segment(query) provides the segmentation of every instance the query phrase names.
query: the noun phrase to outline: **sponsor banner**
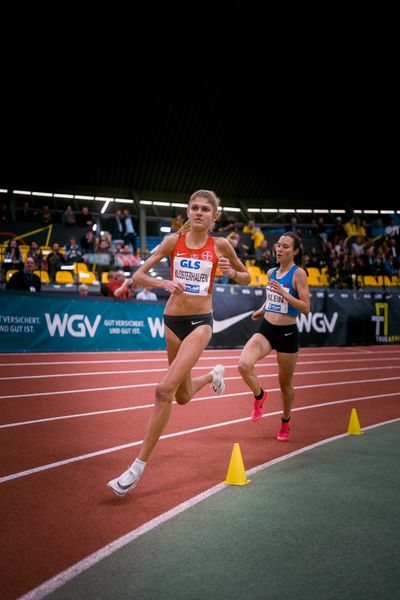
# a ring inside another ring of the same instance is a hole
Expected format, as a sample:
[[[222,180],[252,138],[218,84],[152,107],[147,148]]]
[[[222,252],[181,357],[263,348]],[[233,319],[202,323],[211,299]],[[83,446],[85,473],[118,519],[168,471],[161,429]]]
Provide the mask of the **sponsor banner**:
[[[163,315],[165,304],[160,302],[150,304],[99,299],[73,299],[42,294],[28,295],[10,291],[0,294],[0,352],[25,351],[159,350],[165,349],[165,341]],[[400,292],[369,293],[360,291],[322,290],[311,292],[311,312],[307,315],[300,315],[297,320],[301,346],[326,346],[400,343]],[[213,335],[208,348],[241,348],[259,328],[260,320],[252,321],[251,314],[265,302],[265,288],[215,284],[213,292],[214,320]]]
[[[165,342],[163,316],[164,304],[155,303],[149,304],[118,301],[70,299],[40,295],[19,295],[10,292],[1,295],[0,324],[0,352],[19,351],[82,351],[105,350],[152,350],[165,348]]]
[[[332,290],[311,291],[311,311],[306,315],[301,314],[297,319],[301,346],[328,346],[400,343],[400,293],[352,291]],[[214,290],[214,333],[209,347],[214,348],[233,347],[242,348],[252,334],[258,331],[260,320],[252,322],[251,313],[262,306],[266,296],[263,288],[215,285]]]

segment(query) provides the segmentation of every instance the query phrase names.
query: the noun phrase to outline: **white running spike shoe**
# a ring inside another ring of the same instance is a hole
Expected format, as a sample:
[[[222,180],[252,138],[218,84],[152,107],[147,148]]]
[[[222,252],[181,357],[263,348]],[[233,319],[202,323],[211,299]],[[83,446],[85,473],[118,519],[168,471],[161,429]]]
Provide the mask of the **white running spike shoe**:
[[[215,393],[219,395],[223,394],[225,387],[224,378],[223,380],[224,374],[224,365],[218,364],[212,369],[211,373],[213,378],[211,386]]]
[[[113,492],[119,496],[123,496],[137,485],[142,474],[130,468],[120,475],[119,477],[108,482],[107,485]]]

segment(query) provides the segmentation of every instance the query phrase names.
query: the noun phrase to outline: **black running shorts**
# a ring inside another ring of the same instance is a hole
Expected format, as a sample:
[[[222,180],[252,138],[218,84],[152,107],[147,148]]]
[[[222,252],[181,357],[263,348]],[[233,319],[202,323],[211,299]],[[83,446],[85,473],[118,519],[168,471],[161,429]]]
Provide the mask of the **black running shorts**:
[[[290,353],[296,353],[299,349],[299,338],[297,324],[289,325],[274,325],[270,323],[263,317],[258,333],[263,335],[277,352]]]
[[[211,329],[213,328],[213,318],[211,313],[206,314],[188,315],[181,316],[169,315],[164,314],[164,323],[182,342],[193,330],[202,325],[210,325]]]

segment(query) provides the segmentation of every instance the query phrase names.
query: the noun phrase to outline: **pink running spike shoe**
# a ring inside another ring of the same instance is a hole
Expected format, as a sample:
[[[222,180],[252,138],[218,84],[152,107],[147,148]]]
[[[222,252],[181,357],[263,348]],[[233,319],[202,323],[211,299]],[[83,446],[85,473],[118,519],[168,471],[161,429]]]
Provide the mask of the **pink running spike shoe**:
[[[290,424],[290,420],[289,422],[281,422],[281,427],[277,435],[277,440],[282,441],[288,441],[290,434],[291,428]]]
[[[259,421],[262,417],[262,409],[264,402],[267,398],[268,396],[268,392],[264,391],[263,397],[260,400],[254,399],[253,408],[251,418],[253,422],[255,422]]]

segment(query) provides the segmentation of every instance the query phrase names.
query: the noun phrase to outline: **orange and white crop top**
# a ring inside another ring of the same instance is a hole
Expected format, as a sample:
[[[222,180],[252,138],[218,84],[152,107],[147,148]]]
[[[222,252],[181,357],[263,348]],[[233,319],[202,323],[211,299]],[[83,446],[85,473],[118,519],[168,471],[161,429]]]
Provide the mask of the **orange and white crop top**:
[[[196,249],[188,248],[185,243],[187,234],[183,233],[179,238],[171,254],[171,279],[176,282],[180,282],[186,285],[184,293],[192,295],[205,296],[212,293],[212,291],[218,259],[215,250],[213,236],[208,236],[206,244],[202,248]]]

